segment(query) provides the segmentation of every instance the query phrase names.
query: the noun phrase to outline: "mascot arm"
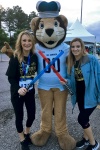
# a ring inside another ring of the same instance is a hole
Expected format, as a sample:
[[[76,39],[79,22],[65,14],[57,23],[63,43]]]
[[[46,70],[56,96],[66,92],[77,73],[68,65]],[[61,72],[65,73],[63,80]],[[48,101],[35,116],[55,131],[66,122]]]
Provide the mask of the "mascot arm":
[[[12,57],[10,56],[12,56],[14,51],[13,51],[8,42],[4,42],[4,46],[1,48],[1,52],[5,54],[10,58]]]

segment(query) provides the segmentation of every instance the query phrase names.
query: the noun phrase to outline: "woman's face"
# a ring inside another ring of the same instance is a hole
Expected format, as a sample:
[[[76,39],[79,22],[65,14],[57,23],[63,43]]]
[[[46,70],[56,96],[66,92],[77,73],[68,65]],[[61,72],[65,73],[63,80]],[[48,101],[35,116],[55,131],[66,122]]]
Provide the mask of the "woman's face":
[[[29,36],[24,34],[25,35],[22,35],[21,41],[21,45],[24,53],[25,51],[26,53],[30,51],[32,48],[32,42]]]
[[[81,58],[82,54],[81,43],[78,41],[76,41],[72,43],[71,46],[71,51],[74,56],[75,56],[76,60],[79,60]]]

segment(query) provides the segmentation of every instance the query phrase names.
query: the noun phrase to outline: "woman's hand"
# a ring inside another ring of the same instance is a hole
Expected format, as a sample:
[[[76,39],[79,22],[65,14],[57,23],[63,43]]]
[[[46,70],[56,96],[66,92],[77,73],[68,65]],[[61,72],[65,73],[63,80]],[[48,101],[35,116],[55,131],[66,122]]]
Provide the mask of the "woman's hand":
[[[20,96],[24,96],[27,92],[28,90],[25,88],[23,87],[19,89],[18,92]]]
[[[67,81],[65,78],[64,81],[60,80],[60,82],[63,86],[64,85],[68,82]]]

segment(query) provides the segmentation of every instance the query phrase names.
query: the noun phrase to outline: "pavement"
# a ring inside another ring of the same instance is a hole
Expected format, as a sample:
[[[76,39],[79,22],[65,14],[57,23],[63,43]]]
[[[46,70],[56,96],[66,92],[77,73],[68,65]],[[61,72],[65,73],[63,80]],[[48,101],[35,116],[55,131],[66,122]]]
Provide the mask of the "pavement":
[[[19,136],[18,138],[17,132],[15,126],[15,118],[13,108],[11,104],[10,97],[10,84],[8,83],[7,76],[5,75],[8,65],[9,58],[5,55],[0,56],[0,65],[0,150],[21,150],[20,147]],[[77,106],[75,107],[73,115],[72,112],[72,107],[70,99],[70,95],[69,94],[66,109],[68,126],[69,132],[76,140],[77,141],[79,141],[82,137],[83,134],[82,129],[78,123],[77,120],[78,113],[78,109]],[[41,147],[39,147],[32,145],[30,148],[30,150],[61,150],[58,143],[57,138],[55,134],[54,125],[54,117],[53,115],[52,132],[52,133],[48,141],[45,146]],[[90,118],[90,120],[94,135],[95,139],[100,143],[100,107],[99,105],[92,114]],[[36,102],[36,118],[32,126],[31,131],[33,133],[40,129],[41,113],[41,109],[38,95],[37,86],[36,88],[36,96],[35,94]],[[24,126],[25,124],[26,115],[26,111],[25,109],[24,122]],[[99,150],[100,150],[100,148],[98,149]]]

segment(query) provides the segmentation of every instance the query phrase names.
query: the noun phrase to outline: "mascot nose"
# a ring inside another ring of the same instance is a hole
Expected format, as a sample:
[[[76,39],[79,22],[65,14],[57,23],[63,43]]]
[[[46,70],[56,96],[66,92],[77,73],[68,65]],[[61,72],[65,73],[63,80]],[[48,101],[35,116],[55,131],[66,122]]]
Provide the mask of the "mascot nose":
[[[47,29],[45,30],[48,36],[51,36],[53,34],[54,30],[55,29]]]

